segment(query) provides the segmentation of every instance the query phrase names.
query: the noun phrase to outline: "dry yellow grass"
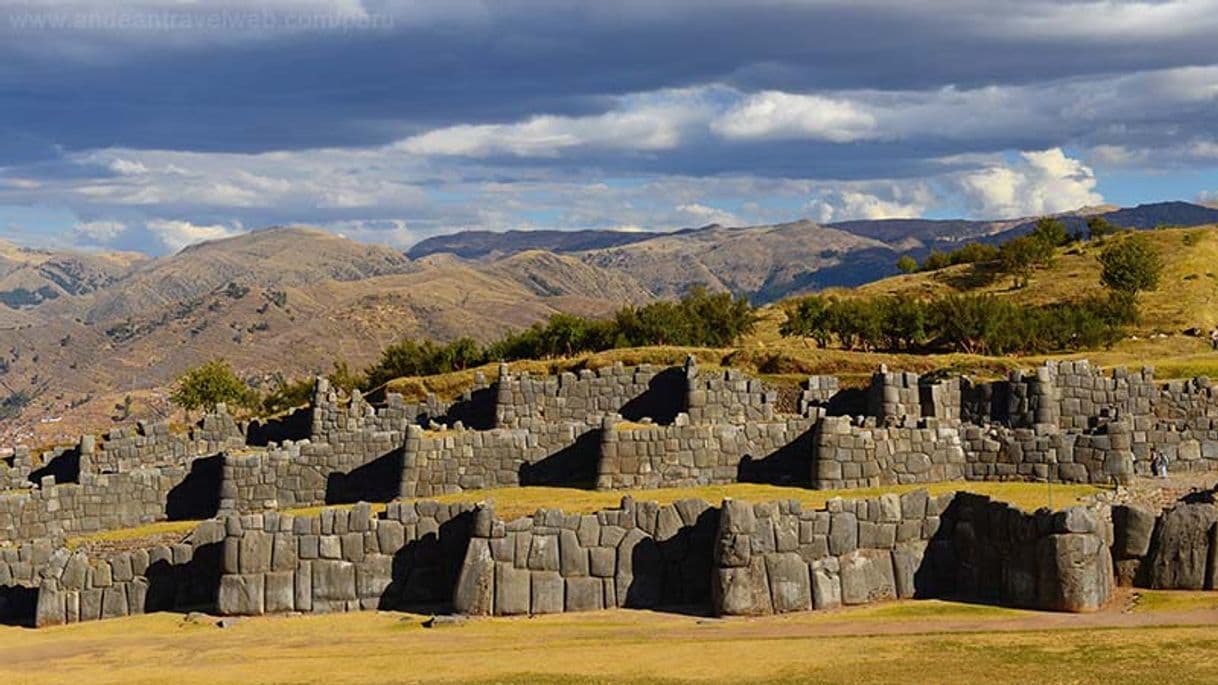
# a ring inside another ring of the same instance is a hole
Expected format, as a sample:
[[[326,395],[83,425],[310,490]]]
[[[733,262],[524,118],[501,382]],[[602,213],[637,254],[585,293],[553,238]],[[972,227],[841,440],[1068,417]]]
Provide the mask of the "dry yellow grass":
[[[700,498],[716,505],[726,497],[753,502],[764,502],[785,499],[796,499],[805,507],[820,508],[832,497],[857,498],[873,497],[890,492],[901,493],[923,488],[935,495],[958,490],[964,490],[993,497],[1029,511],[1051,504],[1058,508],[1076,504],[1080,498],[1100,491],[1097,486],[1054,484],[1051,488],[1043,483],[948,482],[925,485],[901,485],[838,490],[812,490],[804,488],[742,483],[700,487],[618,491],[600,491],[569,488],[535,487],[502,488],[472,491],[435,498],[443,502],[476,501],[493,501],[497,517],[511,519],[530,514],[540,508],[561,509],[568,512],[589,512],[617,506],[623,496],[628,495],[640,501],[674,502],[681,499]]]
[[[0,629],[0,679],[15,683],[87,682],[91,685],[154,683],[196,684],[207,683],[523,683],[690,683],[731,682],[968,684],[984,683],[1209,683],[1218,660],[1218,641],[1212,626],[1091,629],[1011,630],[1012,622],[1027,621],[1026,612],[941,602],[906,602],[835,612],[815,612],[767,618],[709,621],[674,614],[622,611],[474,621],[460,627],[421,629],[420,617],[381,613],[249,619],[225,630],[163,614],[40,630]],[[957,633],[921,628],[929,619],[954,623]]]

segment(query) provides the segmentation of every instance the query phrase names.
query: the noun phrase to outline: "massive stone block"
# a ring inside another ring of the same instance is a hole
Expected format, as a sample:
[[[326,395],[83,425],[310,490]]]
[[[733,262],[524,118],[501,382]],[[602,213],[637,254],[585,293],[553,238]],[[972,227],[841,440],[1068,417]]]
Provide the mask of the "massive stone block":
[[[1149,578],[1151,587],[1158,589],[1205,589],[1207,582],[1206,574],[1211,536],[1210,530],[1218,520],[1218,508],[1210,504],[1183,504],[1166,511],[1161,517],[1156,548],[1151,551]]]
[[[849,605],[861,604],[897,598],[897,592],[890,550],[863,549],[855,551],[840,557],[840,573],[842,592],[842,603]]]

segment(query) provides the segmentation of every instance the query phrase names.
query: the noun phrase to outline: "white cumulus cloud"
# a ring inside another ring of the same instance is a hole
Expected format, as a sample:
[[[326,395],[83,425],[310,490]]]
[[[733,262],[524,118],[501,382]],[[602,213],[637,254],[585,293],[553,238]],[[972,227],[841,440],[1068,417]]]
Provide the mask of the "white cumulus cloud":
[[[240,229],[220,224],[206,225],[200,225],[182,220],[173,220],[157,219],[145,222],[146,228],[154,234],[166,247],[175,252],[196,243],[219,239],[234,236],[244,231]]]
[[[961,173],[949,180],[969,207],[971,213],[977,216],[1010,218],[1055,213],[1103,203],[1103,197],[1096,191],[1097,181],[1092,169],[1078,160],[1068,156],[1059,147],[1040,151],[1024,151],[1013,162]]]
[[[749,96],[710,123],[713,131],[727,139],[813,139],[841,143],[877,138],[879,134],[876,117],[861,104],[850,100],[814,95],[794,94],[777,91],[765,91]]]

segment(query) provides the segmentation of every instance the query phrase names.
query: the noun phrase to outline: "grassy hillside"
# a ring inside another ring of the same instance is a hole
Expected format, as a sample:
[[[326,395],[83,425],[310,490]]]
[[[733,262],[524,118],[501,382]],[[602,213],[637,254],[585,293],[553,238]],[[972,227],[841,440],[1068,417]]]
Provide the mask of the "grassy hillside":
[[[1061,248],[1053,264],[1034,273],[1028,288],[1013,289],[1011,278],[998,273],[992,264],[963,264],[935,271],[888,278],[857,288],[858,293],[867,295],[882,294],[937,295],[966,292],[984,292],[1032,305],[1081,299],[1089,295],[1102,293],[1098,255],[1105,245],[1128,238],[1128,234]],[[1149,238],[1164,258],[1165,270],[1159,289],[1140,296],[1144,332],[1178,333],[1195,325],[1206,330],[1218,323],[1218,225],[1197,228],[1156,230],[1138,233]]]

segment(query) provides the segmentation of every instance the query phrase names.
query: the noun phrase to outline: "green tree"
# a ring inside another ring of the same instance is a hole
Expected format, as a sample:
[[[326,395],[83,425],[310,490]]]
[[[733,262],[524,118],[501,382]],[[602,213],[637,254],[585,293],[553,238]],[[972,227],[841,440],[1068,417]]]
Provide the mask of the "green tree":
[[[786,337],[802,337],[814,339],[820,348],[827,347],[832,336],[830,308],[833,303],[821,295],[812,295],[795,300],[787,304],[784,309],[786,318],[780,326],[780,334]]]
[[[935,250],[932,250],[924,260],[920,267],[920,271],[934,271],[945,268],[952,265],[950,254]]]
[[[190,370],[177,379],[169,400],[188,411],[199,409],[210,412],[215,410],[216,406],[221,403],[243,406],[252,405],[256,400],[256,394],[235,373],[227,361],[223,359],[214,359],[200,366]]]
[[[1042,217],[1037,222],[1030,235],[1036,239],[1042,241],[1051,247],[1060,247],[1070,242],[1070,235],[1064,222],[1054,217]]]
[[[1015,238],[1003,244],[998,255],[1003,271],[1013,276],[1015,288],[1025,287],[1035,267],[1048,265],[1052,260],[1054,247],[1045,241],[1030,235]]]
[[[1098,257],[1102,266],[1101,283],[1118,296],[1127,297],[1132,303],[1140,292],[1156,289],[1161,281],[1164,266],[1162,258],[1154,244],[1145,234],[1135,234],[1126,239],[1106,246]]]
[[[1088,218],[1086,224],[1088,232],[1088,238],[1091,240],[1098,240],[1113,234],[1117,232],[1118,227],[1112,224],[1101,215],[1095,215]]]
[[[914,258],[908,255],[903,255],[897,260],[896,265],[897,269],[903,273],[908,274],[915,273],[918,269],[918,263]]]

